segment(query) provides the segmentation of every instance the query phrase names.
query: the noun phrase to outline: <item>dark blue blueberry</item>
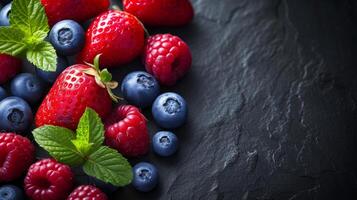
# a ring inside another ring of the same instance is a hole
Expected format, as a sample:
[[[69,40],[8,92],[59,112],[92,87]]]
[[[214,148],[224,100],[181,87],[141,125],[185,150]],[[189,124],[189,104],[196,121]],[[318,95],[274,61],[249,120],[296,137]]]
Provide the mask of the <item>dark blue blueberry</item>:
[[[140,71],[136,71],[136,72],[129,73],[124,79],[121,86],[121,90],[124,97],[128,102],[136,106],[143,108],[150,106],[158,95],[159,95],[160,91],[160,87],[158,82],[157,81],[152,75],[145,72]]]
[[[4,88],[3,89],[0,85],[0,101],[6,98],[7,97],[7,93]]]
[[[136,164],[133,169],[134,178],[133,179],[132,184],[136,190],[144,192],[148,192],[154,189],[158,183],[159,179],[159,176],[157,168],[153,165],[149,163],[145,162],[141,162],[141,163]]]
[[[31,104],[34,104],[39,103],[43,95],[44,91],[44,87],[40,79],[36,76],[30,73],[22,73],[18,75],[11,81],[11,92],[13,96],[16,96],[21,98],[25,100]]]
[[[169,92],[167,93],[162,94],[158,97],[157,97],[153,104],[152,109],[152,114],[155,121],[159,126],[168,129],[173,129],[177,128],[181,126],[185,123],[187,116],[187,105],[185,100],[179,95],[175,93]]]
[[[11,9],[11,3],[9,3],[0,10],[0,26],[8,26],[10,25],[9,16]]]
[[[6,131],[18,133],[23,133],[28,130],[31,125],[33,121],[33,114],[31,109],[28,103],[24,100],[18,97],[8,97],[6,98],[0,102],[0,131]]]
[[[68,66],[68,61],[65,57],[59,56],[57,56],[57,67],[55,72],[44,71],[38,68],[36,68],[36,73],[40,78],[49,83],[54,83],[57,78],[61,72],[65,70]]]
[[[153,148],[154,152],[161,156],[170,156],[174,154],[177,151],[178,147],[178,140],[175,134],[171,132],[167,131],[160,131],[154,135],[152,140]]]
[[[19,187],[12,185],[5,185],[0,187],[0,200],[23,200],[24,198],[23,192]]]
[[[85,39],[85,33],[82,27],[76,22],[72,20],[62,20],[54,25],[51,30],[49,36],[49,40],[52,44],[56,50],[58,54],[65,56],[68,56],[73,55],[79,52],[83,48]]]

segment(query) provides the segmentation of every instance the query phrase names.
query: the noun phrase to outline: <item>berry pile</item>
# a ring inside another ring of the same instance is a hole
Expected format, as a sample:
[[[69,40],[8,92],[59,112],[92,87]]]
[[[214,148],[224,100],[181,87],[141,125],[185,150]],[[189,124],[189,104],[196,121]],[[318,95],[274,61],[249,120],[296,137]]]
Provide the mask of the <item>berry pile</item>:
[[[187,103],[182,96],[174,92],[161,93],[162,88],[168,89],[179,82],[190,69],[192,60],[190,48],[182,39],[169,33],[150,35],[147,28],[154,27],[174,27],[187,25],[192,20],[194,13],[190,0],[123,0],[123,11],[115,7],[111,8],[109,0],[15,0],[0,2],[5,3],[0,11],[0,39],[4,42],[0,47],[0,184],[0,199],[13,200],[28,198],[35,200],[91,199],[96,200],[108,199],[109,194],[130,183],[137,191],[148,192],[154,189],[159,181],[159,170],[153,163],[130,160],[148,154],[150,147],[158,156],[167,157],[176,153],[179,146],[178,138],[172,131],[185,123],[188,114]],[[142,59],[142,71],[132,71],[123,78],[121,84],[114,80],[109,70],[119,70],[137,59]],[[142,109],[150,109],[153,122],[162,130],[154,134],[149,132],[147,117],[142,113]],[[30,72],[21,65],[28,62],[35,68]],[[120,89],[120,97],[115,94],[116,88]],[[46,151],[46,156],[37,153]],[[88,28],[83,23],[90,24]]]

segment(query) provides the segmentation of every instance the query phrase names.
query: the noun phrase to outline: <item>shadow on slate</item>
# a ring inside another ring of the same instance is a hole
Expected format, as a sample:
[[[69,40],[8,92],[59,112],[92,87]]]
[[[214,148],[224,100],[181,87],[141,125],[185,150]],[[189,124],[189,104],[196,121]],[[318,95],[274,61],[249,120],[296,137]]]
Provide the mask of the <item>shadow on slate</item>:
[[[172,90],[180,93],[187,99],[190,111],[188,123],[182,128],[176,131],[181,143],[179,152],[172,159],[160,158],[152,154],[141,160],[152,161],[160,171],[160,186],[151,193],[138,193],[130,186],[119,190],[114,199],[150,200],[181,200],[185,199],[224,200],[238,199],[247,200],[310,200],[357,199],[356,117],[357,73],[357,2],[344,0],[320,0],[316,1],[304,0],[223,0],[218,2],[211,0],[192,0],[197,14],[190,25],[180,28],[149,29],[150,33],[170,32],[183,38],[191,47],[193,55],[193,67],[189,74]],[[149,115],[151,134],[158,130],[152,122],[152,118]],[[123,73],[118,73],[117,78],[121,79]],[[140,61],[136,65],[140,70]]]

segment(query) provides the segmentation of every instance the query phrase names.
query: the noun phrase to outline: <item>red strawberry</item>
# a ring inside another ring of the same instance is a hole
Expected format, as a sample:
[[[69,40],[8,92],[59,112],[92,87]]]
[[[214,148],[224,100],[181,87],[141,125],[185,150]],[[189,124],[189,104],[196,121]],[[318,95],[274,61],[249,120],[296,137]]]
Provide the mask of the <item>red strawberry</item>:
[[[43,159],[30,166],[30,167],[24,181],[24,188],[27,195],[29,197],[33,200],[62,200],[66,198],[69,194],[72,188],[73,184],[74,176],[69,166],[59,163],[53,159]]]
[[[193,8],[189,0],[123,0],[124,10],[134,15],[140,19],[144,24],[152,26],[180,26],[184,25],[188,23],[192,20],[194,13]]]
[[[2,84],[6,82],[12,78],[18,73],[20,72],[22,64],[22,61],[19,59],[15,57],[8,55],[4,54],[0,54],[0,84]]]
[[[147,71],[155,76],[162,85],[170,86],[175,84],[177,80],[181,78],[187,73],[191,66],[192,58],[190,50],[187,44],[178,37],[168,34],[158,34],[149,37],[146,43],[144,54],[144,63]]]
[[[48,18],[49,23],[51,26],[60,21],[66,19],[70,19],[74,20],[78,22],[83,22],[92,18],[107,10],[110,4],[110,0],[41,0]]]
[[[105,193],[104,193],[99,189],[93,186],[89,185],[82,185],[78,187],[68,196],[67,200],[78,200],[82,199],[95,200],[106,200],[108,199]]]
[[[0,182],[8,181],[12,181],[20,177],[28,168],[32,163],[34,159],[35,149],[34,145],[25,137],[18,135],[14,133],[0,133]]]
[[[111,97],[116,101],[115,97],[110,90],[118,86],[116,82],[111,82],[111,74],[106,69],[99,72],[98,63],[99,56],[97,56],[93,66],[79,64],[69,67],[60,74],[50,91],[40,106],[36,114],[35,123],[37,127],[45,125],[53,125],[65,127],[73,130],[76,128],[80,118],[88,106],[93,109],[103,118],[111,112],[112,104]],[[107,76],[103,80],[103,74]]]
[[[110,10],[97,17],[91,24],[86,33],[86,43],[78,59],[79,62],[91,62],[96,55],[101,54],[101,66],[112,67],[116,67],[120,65],[125,64],[131,61],[141,54],[144,46],[144,40],[145,32],[143,26],[136,17],[128,13],[122,11]]]
[[[117,149],[121,153],[126,156],[133,157],[143,155],[147,153],[149,148],[149,137],[145,117],[140,113],[139,109],[133,106],[129,105],[123,105],[116,108],[112,114],[106,119],[105,124],[105,130],[106,144],[111,147]]]

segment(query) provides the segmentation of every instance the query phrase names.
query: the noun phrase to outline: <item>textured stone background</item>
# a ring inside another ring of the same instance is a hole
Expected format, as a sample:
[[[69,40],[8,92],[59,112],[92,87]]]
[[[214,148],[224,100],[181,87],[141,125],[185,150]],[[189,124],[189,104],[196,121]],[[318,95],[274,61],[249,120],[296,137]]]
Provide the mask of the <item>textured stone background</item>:
[[[195,19],[191,25],[178,29],[150,29],[151,33],[160,32],[169,32],[179,35],[191,46],[194,60],[192,71],[172,90],[180,93],[188,100],[190,111],[188,124],[176,131],[181,141],[180,152],[172,158],[164,159],[151,154],[145,159],[154,163],[159,167],[161,177],[159,189],[147,194],[140,194],[130,187],[118,191],[115,199],[206,200],[257,199],[264,200],[357,199],[356,113],[357,85],[357,2],[344,0],[192,0],[196,13]],[[157,129],[151,124],[153,133]],[[124,72],[118,72],[119,79]]]

